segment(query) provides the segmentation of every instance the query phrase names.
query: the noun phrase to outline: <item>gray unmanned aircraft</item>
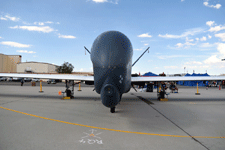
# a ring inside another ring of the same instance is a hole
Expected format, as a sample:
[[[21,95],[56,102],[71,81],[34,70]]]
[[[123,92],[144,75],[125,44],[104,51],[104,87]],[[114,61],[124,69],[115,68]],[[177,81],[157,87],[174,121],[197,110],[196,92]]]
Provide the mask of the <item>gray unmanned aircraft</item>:
[[[83,76],[61,75],[57,75],[35,74],[30,74],[0,73],[0,76],[32,78],[47,79],[54,79],[77,80],[84,81],[88,84],[94,84],[96,92],[101,95],[101,98],[103,105],[110,108],[111,113],[114,113],[116,105],[120,102],[123,94],[129,92],[133,84],[141,84],[150,82],[155,81],[191,81],[214,80],[225,80],[225,76],[215,77],[131,77],[131,72],[132,68],[135,64],[144,54],[149,48],[132,64],[133,49],[130,40],[122,33],[118,31],[106,31],[98,36],[95,40],[91,48],[91,52],[85,47],[86,50],[90,53],[93,66],[94,77],[92,76]]]

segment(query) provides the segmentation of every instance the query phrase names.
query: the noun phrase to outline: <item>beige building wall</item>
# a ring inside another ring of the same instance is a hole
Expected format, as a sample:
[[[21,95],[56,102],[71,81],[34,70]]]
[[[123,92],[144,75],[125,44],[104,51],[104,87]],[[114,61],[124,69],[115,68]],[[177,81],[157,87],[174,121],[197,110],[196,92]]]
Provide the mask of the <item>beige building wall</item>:
[[[55,69],[56,67],[56,66],[51,64],[38,62],[24,62],[22,63],[18,63],[17,66],[17,72],[19,73],[23,73],[29,71],[33,72],[34,73],[56,73]]]
[[[4,55],[2,54],[0,54],[0,72],[4,72],[3,69],[5,64],[4,63]]]
[[[49,64],[48,66],[48,70],[49,72],[47,73],[57,73],[56,70],[56,65]]]
[[[0,72],[16,72],[17,70],[17,63],[20,63],[21,61],[21,55],[8,55],[0,54]]]

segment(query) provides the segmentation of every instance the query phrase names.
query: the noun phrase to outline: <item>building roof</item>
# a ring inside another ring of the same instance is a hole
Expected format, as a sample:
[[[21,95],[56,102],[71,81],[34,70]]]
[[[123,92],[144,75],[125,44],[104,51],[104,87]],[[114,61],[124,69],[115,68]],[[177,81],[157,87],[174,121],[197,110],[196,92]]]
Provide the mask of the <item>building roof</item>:
[[[57,66],[59,65],[51,64],[52,63],[39,62],[29,61],[31,62],[21,62],[17,64],[19,64],[32,63],[34,63],[45,64]]]
[[[3,54],[1,55],[10,56],[16,56],[23,57],[20,55],[7,55],[2,53],[0,53],[0,55]]]

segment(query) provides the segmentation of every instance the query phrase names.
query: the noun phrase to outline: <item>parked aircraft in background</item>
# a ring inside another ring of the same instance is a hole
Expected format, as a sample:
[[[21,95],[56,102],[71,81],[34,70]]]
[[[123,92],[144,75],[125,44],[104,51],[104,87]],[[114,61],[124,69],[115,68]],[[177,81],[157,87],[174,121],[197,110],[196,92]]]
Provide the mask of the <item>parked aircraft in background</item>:
[[[132,68],[135,64],[144,54],[148,49],[132,64],[133,49],[130,40],[122,33],[118,31],[108,31],[99,35],[95,40],[90,51],[86,49],[90,54],[93,65],[94,76],[84,76],[62,75],[57,75],[35,74],[20,74],[0,73],[0,76],[17,77],[37,78],[42,79],[56,79],[73,80],[84,81],[88,84],[94,84],[96,92],[101,95],[101,99],[104,106],[109,107],[112,113],[114,113],[116,105],[119,103],[123,94],[129,92],[129,91],[133,84],[141,84],[150,82],[155,81],[190,81],[213,80],[225,80],[225,76],[215,77],[131,77],[131,72]]]

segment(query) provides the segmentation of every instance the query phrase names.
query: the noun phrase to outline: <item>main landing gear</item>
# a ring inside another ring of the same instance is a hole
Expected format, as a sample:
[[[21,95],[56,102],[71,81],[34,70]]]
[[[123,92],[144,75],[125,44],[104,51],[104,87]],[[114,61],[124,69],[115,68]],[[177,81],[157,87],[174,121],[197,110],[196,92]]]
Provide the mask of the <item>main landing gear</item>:
[[[70,81],[66,80],[65,81],[66,86],[66,90],[65,93],[66,91],[66,96],[72,98],[74,98],[74,84],[75,86],[74,80],[68,80]],[[72,85],[71,89],[70,90],[70,85]]]
[[[113,108],[110,108],[110,112],[113,113],[115,113],[115,107],[111,107]]]

